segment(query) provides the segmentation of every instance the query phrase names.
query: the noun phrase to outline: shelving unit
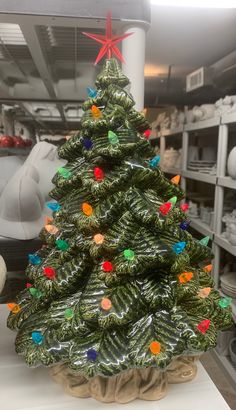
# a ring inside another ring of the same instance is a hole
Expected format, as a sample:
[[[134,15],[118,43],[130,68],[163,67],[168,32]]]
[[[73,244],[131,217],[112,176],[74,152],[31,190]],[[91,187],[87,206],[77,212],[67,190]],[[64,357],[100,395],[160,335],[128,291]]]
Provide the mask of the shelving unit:
[[[221,121],[221,117],[216,117],[206,120],[197,122],[188,124],[185,125],[184,128],[185,131],[195,131],[209,128],[219,126]]]
[[[160,136],[167,137],[167,136],[171,136],[179,134],[182,134],[184,130],[184,125],[182,125],[177,128],[173,129],[169,129],[163,130],[160,132]]]
[[[212,240],[213,238],[213,232],[207,224],[203,222],[200,218],[192,218],[191,221],[191,227],[198,231],[199,232],[203,235],[205,236],[209,236]]]
[[[232,364],[232,363],[229,357],[227,356],[223,356],[218,353],[216,349],[215,348],[212,352],[212,354],[215,359],[221,367],[226,375],[227,376],[230,378],[231,382],[235,387],[236,389],[235,373],[236,375],[236,366]]]
[[[236,256],[236,246],[231,245],[226,239],[222,238],[219,234],[215,234],[214,239],[215,243],[219,246],[224,249],[231,254],[235,256]]]
[[[199,218],[191,218],[191,227],[204,236],[209,236],[212,241],[212,246],[215,257],[214,256],[213,270],[212,274],[215,280],[216,288],[220,289],[219,271],[221,256],[221,250],[224,249],[232,255],[236,257],[236,247],[229,243],[226,239],[222,237],[222,222],[224,199],[224,190],[228,188],[236,190],[236,181],[226,175],[227,150],[228,148],[229,127],[236,127],[236,113],[231,114],[191,124],[187,124],[174,130],[169,130],[163,131],[158,136],[160,139],[160,155],[163,156],[166,146],[167,139],[176,135],[176,138],[182,138],[182,166],[181,170],[175,168],[163,169],[166,174],[181,174],[181,186],[186,191],[187,180],[200,181],[204,183],[211,184],[214,188],[214,217],[212,229]],[[210,129],[215,133],[218,138],[217,147],[217,152],[216,175],[211,175],[198,172],[194,172],[187,169],[188,161],[188,149],[191,132],[203,132]],[[236,387],[236,367],[231,362],[229,357],[221,356],[215,349],[213,353],[215,358],[221,366],[223,370],[230,378]],[[232,308],[234,320],[236,321],[236,301],[232,303]],[[163,165],[161,160],[160,166]]]
[[[219,177],[218,180],[218,185],[224,187],[230,188],[232,189],[236,189],[236,180],[235,180],[228,176],[224,176],[226,177]]]
[[[4,156],[13,155],[18,155],[25,156],[29,155],[30,151],[31,151],[32,147],[26,148],[16,148],[12,147],[14,148],[0,148],[0,157]]]
[[[198,181],[200,181],[212,184],[216,184],[217,177],[213,175],[205,174],[200,172],[196,172],[187,170],[182,170],[182,175],[183,177]]]

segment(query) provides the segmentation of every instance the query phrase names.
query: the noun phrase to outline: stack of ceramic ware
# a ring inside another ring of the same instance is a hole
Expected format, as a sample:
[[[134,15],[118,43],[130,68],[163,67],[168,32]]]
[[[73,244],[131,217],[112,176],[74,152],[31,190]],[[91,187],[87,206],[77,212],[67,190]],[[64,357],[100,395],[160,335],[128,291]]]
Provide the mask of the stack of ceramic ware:
[[[223,292],[228,296],[233,297],[231,298],[236,298],[236,272],[230,272],[223,274],[221,277],[221,287]]]
[[[212,173],[213,168],[215,165],[215,161],[205,160],[193,160],[195,161],[190,161],[188,165],[188,169],[192,171],[204,173],[208,173],[206,174]]]

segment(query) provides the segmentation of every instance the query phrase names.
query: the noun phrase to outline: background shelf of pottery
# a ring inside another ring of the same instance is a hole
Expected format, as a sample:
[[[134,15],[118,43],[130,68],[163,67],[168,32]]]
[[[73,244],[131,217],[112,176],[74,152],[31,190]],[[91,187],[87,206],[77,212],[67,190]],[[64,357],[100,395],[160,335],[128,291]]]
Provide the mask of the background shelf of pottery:
[[[199,239],[203,236],[209,236],[211,240],[211,244],[214,254],[213,270],[212,274],[214,278],[217,290],[221,287],[220,277],[222,254],[226,251],[236,261],[236,214],[231,218],[233,222],[227,222],[227,218],[230,219],[229,215],[235,204],[236,210],[236,180],[227,175],[227,160],[229,153],[236,144],[236,112],[211,119],[183,125],[175,129],[169,130],[169,129],[158,132],[150,138],[154,145],[158,144],[158,150],[161,156],[160,165],[164,172],[170,177],[177,174],[181,174],[181,184],[186,193],[187,202],[193,200],[197,201],[200,208],[204,210],[204,204],[209,205],[211,217],[207,221],[195,214],[191,213],[191,206],[190,208],[189,219],[191,219],[191,228],[195,230],[195,234],[199,234]],[[228,352],[225,356],[215,350],[214,354],[225,372],[227,372],[231,379],[236,384],[236,366],[231,360]],[[194,145],[196,148],[196,152],[200,150],[202,157],[204,162],[191,160],[191,155],[194,159]],[[232,301],[232,308],[235,322],[236,320],[236,288],[235,295]],[[195,185],[197,195],[192,197],[190,192]],[[212,171],[209,172],[208,165],[212,167]],[[236,283],[236,265],[235,267],[235,285]],[[204,146],[208,148],[204,154]],[[210,155],[210,160],[206,159],[208,154]],[[197,170],[194,170],[195,163]],[[203,169],[201,173],[201,165]]]

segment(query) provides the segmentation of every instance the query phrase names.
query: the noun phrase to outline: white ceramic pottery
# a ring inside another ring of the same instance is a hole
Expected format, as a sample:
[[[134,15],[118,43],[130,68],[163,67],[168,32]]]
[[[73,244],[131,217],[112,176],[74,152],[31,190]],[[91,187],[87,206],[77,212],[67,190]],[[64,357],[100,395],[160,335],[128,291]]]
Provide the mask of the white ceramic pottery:
[[[230,245],[236,246],[236,235],[232,233],[230,233],[229,240],[229,242],[232,244]]]
[[[188,124],[193,122],[194,120],[194,115],[192,110],[188,110],[187,112],[186,110],[186,121]]]
[[[0,294],[4,286],[6,278],[7,270],[4,260],[0,254]]]
[[[236,179],[236,145],[231,151],[228,157],[227,166],[227,168],[229,176],[231,176],[232,179]]]

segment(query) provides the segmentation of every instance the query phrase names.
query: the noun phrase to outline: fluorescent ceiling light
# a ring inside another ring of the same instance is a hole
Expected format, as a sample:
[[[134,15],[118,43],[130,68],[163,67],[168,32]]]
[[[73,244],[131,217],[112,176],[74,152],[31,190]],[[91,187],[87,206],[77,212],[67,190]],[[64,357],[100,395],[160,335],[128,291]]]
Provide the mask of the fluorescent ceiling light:
[[[151,4],[156,5],[165,6],[184,7],[188,7],[209,8],[236,8],[236,0],[151,0]]]
[[[17,24],[0,23],[0,38],[2,42],[6,45],[26,45],[26,42],[22,32],[21,31],[20,26]]]

